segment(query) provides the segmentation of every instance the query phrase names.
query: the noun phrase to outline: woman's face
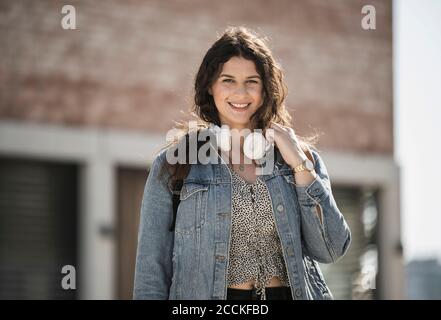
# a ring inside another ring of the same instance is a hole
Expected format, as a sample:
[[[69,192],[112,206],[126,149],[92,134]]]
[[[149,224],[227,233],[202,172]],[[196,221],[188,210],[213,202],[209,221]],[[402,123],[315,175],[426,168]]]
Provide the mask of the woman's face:
[[[262,96],[262,91],[263,87],[262,80],[258,73],[254,62],[240,57],[233,57],[223,65],[219,76],[214,82],[209,92],[213,97],[222,124],[228,124],[231,129],[235,128],[237,129],[250,128],[250,118],[261,105],[263,101]]]

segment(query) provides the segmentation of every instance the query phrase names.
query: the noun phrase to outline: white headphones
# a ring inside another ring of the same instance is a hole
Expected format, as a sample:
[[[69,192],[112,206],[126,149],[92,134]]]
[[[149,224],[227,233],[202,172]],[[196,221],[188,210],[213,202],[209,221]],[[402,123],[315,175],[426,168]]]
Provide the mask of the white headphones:
[[[246,136],[243,145],[243,149],[245,156],[252,160],[259,160],[264,158],[269,149],[274,145],[270,142],[259,132],[252,132]],[[217,146],[222,150],[226,152],[231,151],[231,134],[229,126],[225,124],[220,127],[211,123],[209,129],[215,134]]]

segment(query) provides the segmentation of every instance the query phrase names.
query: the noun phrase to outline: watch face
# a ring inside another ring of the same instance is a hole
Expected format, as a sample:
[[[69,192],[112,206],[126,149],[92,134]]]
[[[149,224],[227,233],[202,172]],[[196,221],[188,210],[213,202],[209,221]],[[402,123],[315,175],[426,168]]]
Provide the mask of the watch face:
[[[314,168],[314,164],[313,166],[312,160],[311,162],[308,158],[306,161],[305,159],[305,163],[304,165],[308,171],[312,171]]]

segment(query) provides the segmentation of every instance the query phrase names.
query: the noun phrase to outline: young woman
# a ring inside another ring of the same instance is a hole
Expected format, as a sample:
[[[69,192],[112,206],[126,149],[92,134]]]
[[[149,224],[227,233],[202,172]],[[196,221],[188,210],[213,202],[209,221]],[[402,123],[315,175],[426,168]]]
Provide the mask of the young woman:
[[[265,134],[270,131],[275,155],[274,168],[270,174],[256,175],[256,161],[246,161],[243,146],[244,137],[239,137],[240,147],[227,153],[227,160],[240,159],[237,164],[231,161],[203,164],[170,164],[167,160],[167,151],[173,144],[169,145],[156,156],[146,183],[141,211],[134,289],[134,299],[332,299],[332,295],[324,280],[317,263],[332,263],[344,255],[351,241],[350,231],[333,198],[330,181],[324,163],[315,149],[303,139],[299,138],[292,129],[291,118],[285,107],[286,88],[281,70],[263,39],[245,27],[230,27],[212,46],[205,55],[195,80],[195,102],[193,110],[200,120],[200,128],[225,125],[234,130],[262,129]],[[180,200],[174,222],[173,208],[173,190],[180,191]],[[183,181],[182,187],[174,188],[179,180]]]

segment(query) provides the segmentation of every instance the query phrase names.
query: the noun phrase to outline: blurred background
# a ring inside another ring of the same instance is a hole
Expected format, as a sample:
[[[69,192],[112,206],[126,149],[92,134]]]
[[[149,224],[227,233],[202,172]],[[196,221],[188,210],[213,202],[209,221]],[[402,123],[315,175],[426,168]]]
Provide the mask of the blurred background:
[[[441,3],[436,0],[382,0],[226,1],[218,2],[195,0],[177,1],[141,0],[119,1],[51,1],[1,0],[0,5],[0,299],[131,299],[140,207],[144,185],[154,156],[165,143],[165,134],[190,106],[193,81],[204,54],[228,25],[244,25],[268,37],[273,54],[282,65],[289,92],[286,103],[293,117],[296,131],[305,137],[318,131],[323,133],[318,146],[330,173],[334,195],[352,230],[353,243],[345,257],[334,265],[322,265],[324,275],[336,299],[441,299],[441,217],[438,203],[441,175],[439,163],[440,112]],[[75,266],[76,288],[65,291],[61,285],[64,265]]]

